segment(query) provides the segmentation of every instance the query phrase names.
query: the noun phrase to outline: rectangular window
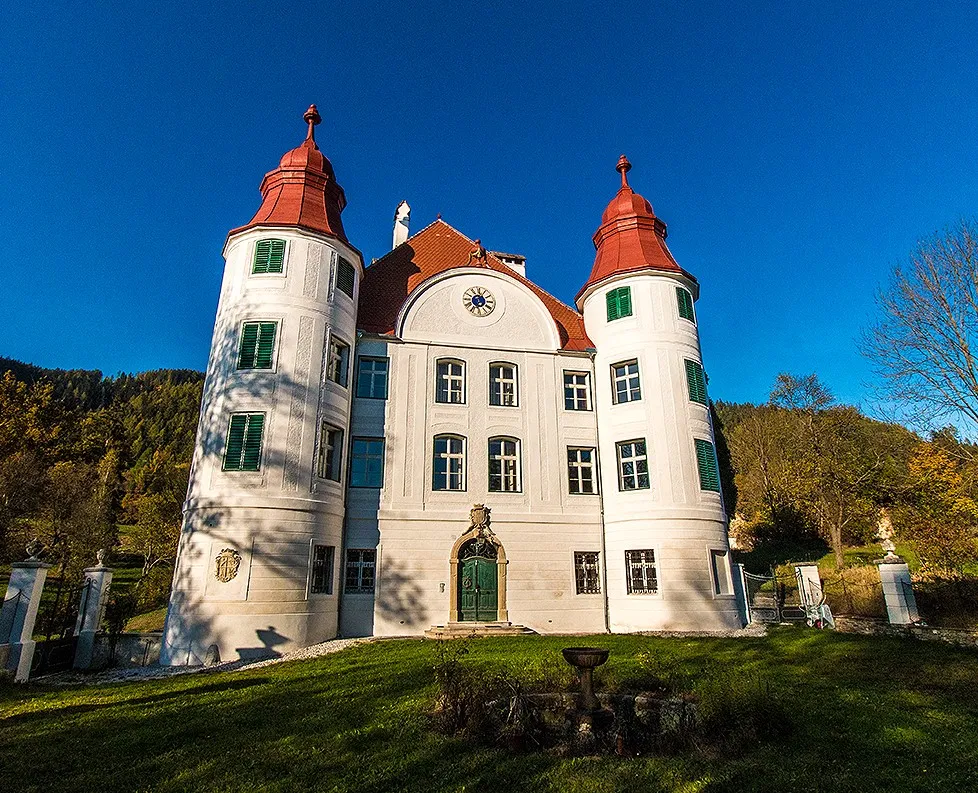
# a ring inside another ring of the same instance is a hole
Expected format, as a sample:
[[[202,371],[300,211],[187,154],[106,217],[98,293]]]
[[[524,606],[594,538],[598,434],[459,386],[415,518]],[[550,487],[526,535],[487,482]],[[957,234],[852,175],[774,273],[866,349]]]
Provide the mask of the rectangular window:
[[[697,362],[687,359],[684,360],[689,396],[690,400],[705,405],[709,404],[707,395],[705,374],[702,366]]]
[[[632,316],[632,308],[630,291],[630,287],[620,287],[609,291],[606,295],[607,311],[607,318],[609,322],[623,317]]]
[[[711,549],[710,553],[711,569],[715,595],[729,595],[733,593],[727,550]]]
[[[237,367],[239,370],[256,369],[272,369],[272,364],[277,326],[277,322],[246,322],[242,326]]]
[[[576,594],[601,594],[599,552],[574,552]]]
[[[489,492],[519,492],[521,488],[520,484],[519,463],[519,444],[515,439],[503,438],[490,438],[489,443]]]
[[[384,440],[375,438],[353,438],[351,452],[350,487],[379,488],[383,486],[384,462]]]
[[[224,471],[258,471],[260,467],[262,444],[263,429],[265,417],[264,413],[238,413],[231,416],[230,420],[223,466]]]
[[[490,365],[489,404],[495,406],[517,406],[517,366],[510,364],[496,363]]]
[[[594,464],[595,452],[594,448],[571,447],[567,449],[569,489],[570,494],[594,494],[596,490]]]
[[[701,490],[720,492],[720,484],[717,459],[714,446],[709,440],[694,439]]]
[[[320,545],[314,545],[313,550],[310,589],[310,594],[333,594],[334,554],[335,550],[334,546]]]
[[[342,440],[343,434],[341,430],[323,422],[320,428],[319,446],[317,460],[317,476],[321,478],[336,481],[340,481],[340,466],[342,455]]]
[[[589,377],[588,372],[576,372],[567,371],[563,372],[565,408],[567,410],[588,411],[592,410]]]
[[[465,490],[465,440],[461,436],[436,436],[434,440],[433,483],[433,490],[453,490],[460,491]]]
[[[612,365],[613,395],[613,400],[615,404],[625,403],[641,399],[640,379],[637,360],[631,360]]]
[[[345,586],[345,592],[351,594],[374,593],[375,582],[376,551],[372,549],[348,549],[346,553]]]
[[[465,404],[465,386],[464,365],[461,361],[441,360],[437,362],[436,402],[444,403]]]
[[[619,486],[622,491],[650,488],[650,483],[646,445],[645,439],[617,443],[617,448],[619,463]]]
[[[356,397],[376,399],[386,399],[388,394],[388,366],[389,362],[387,358],[359,357],[358,362],[356,392]]]
[[[338,289],[353,299],[355,288],[355,269],[352,263],[341,257],[338,260],[336,279],[336,285]]]
[[[625,551],[627,585],[627,594],[655,594],[657,590],[657,578],[655,564],[655,552],[651,549]]]
[[[695,324],[695,318],[692,295],[688,290],[682,287],[676,287],[677,300],[678,304],[679,316],[684,319],[691,321]]]
[[[327,369],[326,373],[329,380],[346,388],[347,380],[349,353],[350,349],[348,345],[331,335],[329,342],[327,361]]]
[[[276,239],[259,240],[256,245],[252,274],[283,273],[285,247],[285,241]]]

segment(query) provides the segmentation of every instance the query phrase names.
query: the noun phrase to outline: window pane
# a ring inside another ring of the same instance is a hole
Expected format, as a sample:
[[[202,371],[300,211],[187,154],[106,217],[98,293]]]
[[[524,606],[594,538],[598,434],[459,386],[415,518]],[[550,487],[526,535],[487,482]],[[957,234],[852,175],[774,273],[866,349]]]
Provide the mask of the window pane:
[[[360,358],[357,373],[357,396],[365,398],[387,399],[387,384],[388,360],[377,358]]]
[[[383,486],[383,465],[384,443],[383,439],[375,439],[353,438],[352,450],[350,486],[355,487],[367,487],[378,488]]]

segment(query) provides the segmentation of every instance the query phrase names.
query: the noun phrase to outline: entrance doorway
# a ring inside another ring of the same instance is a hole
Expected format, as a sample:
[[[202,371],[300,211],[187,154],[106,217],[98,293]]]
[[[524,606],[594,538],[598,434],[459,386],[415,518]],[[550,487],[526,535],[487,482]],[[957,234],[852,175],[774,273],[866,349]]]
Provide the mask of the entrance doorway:
[[[494,622],[498,620],[498,553],[495,545],[480,536],[466,541],[459,550],[458,593],[459,615],[460,621],[469,622]]]

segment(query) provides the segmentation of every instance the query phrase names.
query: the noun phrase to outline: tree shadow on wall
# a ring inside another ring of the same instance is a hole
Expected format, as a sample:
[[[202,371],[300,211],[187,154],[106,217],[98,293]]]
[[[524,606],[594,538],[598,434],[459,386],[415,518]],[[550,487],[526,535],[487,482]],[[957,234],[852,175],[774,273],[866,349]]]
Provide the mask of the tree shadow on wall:
[[[422,599],[422,591],[416,580],[418,576],[411,575],[404,564],[395,560],[382,560],[382,571],[378,571],[376,601],[376,607],[386,621],[403,627],[405,631],[413,633],[422,628],[430,627],[430,617]]]

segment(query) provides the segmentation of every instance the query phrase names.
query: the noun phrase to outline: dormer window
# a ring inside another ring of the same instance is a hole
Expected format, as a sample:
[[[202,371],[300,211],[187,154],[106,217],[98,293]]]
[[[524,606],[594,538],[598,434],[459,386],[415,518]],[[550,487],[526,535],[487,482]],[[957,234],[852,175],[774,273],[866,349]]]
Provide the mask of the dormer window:
[[[265,239],[257,242],[256,246],[252,274],[270,274],[283,272],[285,249],[285,241],[278,239]]]

